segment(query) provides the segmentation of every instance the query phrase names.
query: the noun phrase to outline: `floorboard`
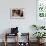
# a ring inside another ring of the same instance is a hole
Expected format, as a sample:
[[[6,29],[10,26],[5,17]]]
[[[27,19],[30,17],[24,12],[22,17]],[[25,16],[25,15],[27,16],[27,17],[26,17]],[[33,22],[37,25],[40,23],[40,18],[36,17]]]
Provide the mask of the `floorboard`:
[[[16,45],[15,42],[9,42],[7,46],[15,46]],[[30,43],[30,46],[37,46],[37,43],[32,43],[34,42]],[[0,42],[0,46],[5,46],[4,43],[5,42]],[[46,46],[46,44],[45,42],[44,45],[41,46]]]

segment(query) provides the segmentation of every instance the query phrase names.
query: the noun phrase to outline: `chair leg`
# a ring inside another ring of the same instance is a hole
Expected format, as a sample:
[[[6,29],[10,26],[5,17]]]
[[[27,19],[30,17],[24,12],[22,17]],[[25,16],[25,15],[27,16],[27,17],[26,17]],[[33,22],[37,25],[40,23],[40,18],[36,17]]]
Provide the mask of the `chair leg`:
[[[5,46],[7,46],[7,34],[5,34],[5,40],[4,43],[5,41]]]
[[[5,41],[4,45],[5,43],[5,46],[7,46],[7,42]]]
[[[18,46],[18,33],[17,35],[17,46]]]

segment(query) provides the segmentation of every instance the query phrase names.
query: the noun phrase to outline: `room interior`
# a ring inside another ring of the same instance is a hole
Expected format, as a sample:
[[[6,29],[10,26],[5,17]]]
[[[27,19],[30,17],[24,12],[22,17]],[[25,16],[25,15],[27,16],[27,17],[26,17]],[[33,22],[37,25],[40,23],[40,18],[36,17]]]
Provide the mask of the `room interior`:
[[[0,0],[0,46],[46,46],[46,0]]]

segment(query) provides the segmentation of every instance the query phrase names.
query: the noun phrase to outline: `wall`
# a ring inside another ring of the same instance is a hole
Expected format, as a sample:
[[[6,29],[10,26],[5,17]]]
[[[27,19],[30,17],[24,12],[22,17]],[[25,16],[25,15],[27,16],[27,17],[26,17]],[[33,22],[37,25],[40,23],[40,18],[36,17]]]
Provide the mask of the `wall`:
[[[30,32],[30,36],[32,36],[32,32],[33,32],[31,28],[32,23],[33,24],[36,24],[36,0],[0,0],[0,34],[2,34],[6,32],[10,32],[6,29],[10,29],[9,28],[18,26],[19,28],[19,32]],[[26,18],[22,19],[10,19],[10,8],[24,8],[24,17]]]

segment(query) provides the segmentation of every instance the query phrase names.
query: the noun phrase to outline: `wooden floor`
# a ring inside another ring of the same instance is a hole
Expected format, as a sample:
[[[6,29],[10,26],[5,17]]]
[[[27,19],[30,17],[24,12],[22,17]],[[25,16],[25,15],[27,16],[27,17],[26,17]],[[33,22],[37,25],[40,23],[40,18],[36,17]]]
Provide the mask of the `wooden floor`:
[[[30,46],[37,46],[37,43],[32,43],[34,42],[30,43]],[[11,43],[13,42],[7,44],[9,45],[6,46],[15,46],[15,43]],[[4,45],[3,41],[2,44],[0,41],[0,46],[4,46]],[[46,46],[46,43],[43,43],[45,44],[40,46]],[[24,44],[24,46],[25,46],[25,45]]]

